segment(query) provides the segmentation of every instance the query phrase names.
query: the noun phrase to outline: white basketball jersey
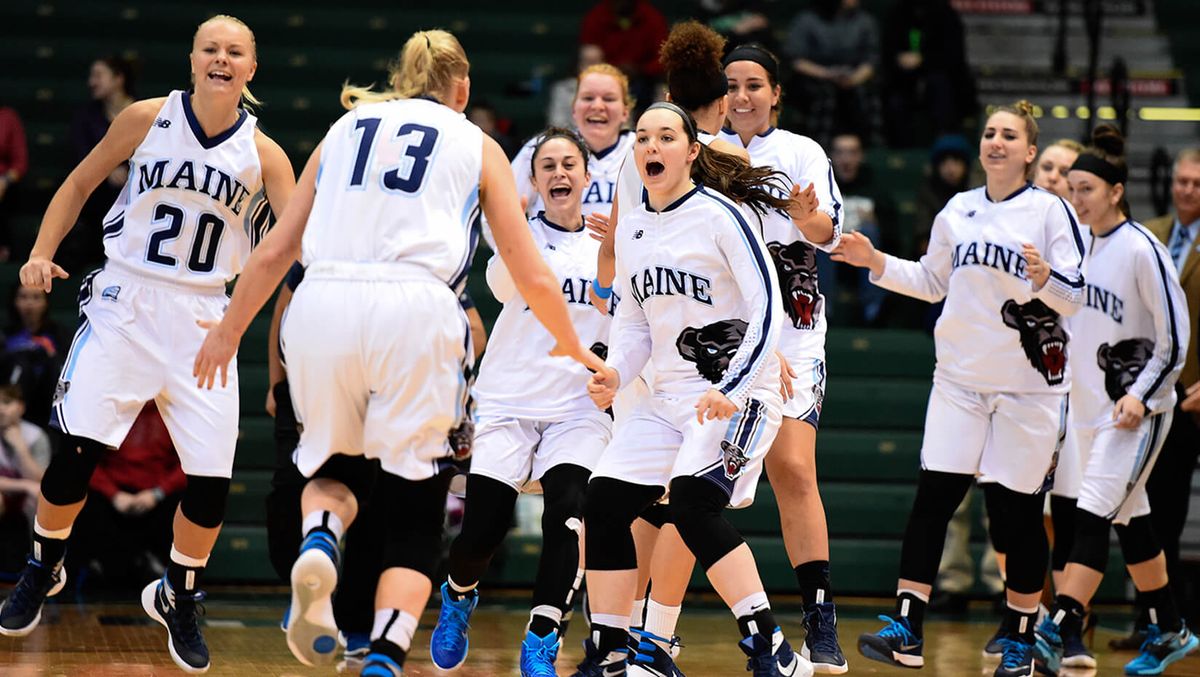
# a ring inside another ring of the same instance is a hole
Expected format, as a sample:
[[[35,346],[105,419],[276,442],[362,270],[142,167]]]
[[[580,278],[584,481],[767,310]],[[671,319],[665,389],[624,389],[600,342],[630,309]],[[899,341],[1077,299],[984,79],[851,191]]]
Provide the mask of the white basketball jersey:
[[[302,260],[306,266],[316,262],[404,262],[421,266],[454,288],[467,273],[479,206],[479,186],[482,167],[483,132],[462,115],[431,99],[418,98],[359,105],[336,122],[326,134],[321,152],[316,194],[302,243]]]
[[[632,148],[636,136],[632,131],[622,130],[613,146],[599,151],[592,151],[589,155],[588,169],[591,180],[582,197],[582,212],[584,217],[596,211],[608,215],[611,210],[622,163]],[[539,135],[527,141],[512,161],[512,167],[519,195],[526,197],[528,201],[526,212],[528,217],[533,218],[544,208],[541,198],[533,184],[531,174],[531,162]]]
[[[263,189],[260,161],[255,143],[256,117],[241,109],[236,123],[215,137],[207,137],[193,113],[189,92],[173,91],[130,160],[130,172],[126,187],[105,217],[103,232],[105,253],[109,263],[134,269],[141,275],[183,285],[209,288],[222,287],[240,272],[253,246],[259,240],[270,219]]]

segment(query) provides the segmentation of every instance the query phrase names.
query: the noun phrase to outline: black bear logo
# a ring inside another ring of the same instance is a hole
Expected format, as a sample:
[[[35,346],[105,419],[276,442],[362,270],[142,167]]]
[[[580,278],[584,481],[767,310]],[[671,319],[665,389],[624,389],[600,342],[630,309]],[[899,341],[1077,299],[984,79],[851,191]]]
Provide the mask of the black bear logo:
[[[1066,345],[1068,340],[1066,333],[1061,324],[1059,314],[1036,298],[1022,305],[1011,299],[1002,304],[1001,316],[1005,325],[1018,331],[1021,344],[1030,363],[1044,378],[1049,386],[1063,383],[1067,361]]]
[[[676,344],[680,354],[685,360],[695,363],[700,376],[715,384],[722,380],[732,358],[741,344],[746,332],[748,325],[745,321],[735,319],[715,322],[700,328],[686,327],[678,338]]]
[[[724,472],[727,479],[734,480],[738,478],[742,473],[749,460],[745,452],[738,446],[726,440],[722,440],[720,444],[723,460]]]
[[[767,246],[774,261],[783,297],[783,304],[795,328],[807,330],[814,329],[823,307],[823,297],[819,291],[815,249],[804,242],[796,241],[786,246],[778,242],[769,242]]]
[[[589,350],[602,360],[607,360],[608,348],[606,344],[600,341],[593,343]]]
[[[1120,341],[1112,345],[1105,343],[1101,344],[1097,352],[1097,364],[1105,374],[1105,389],[1109,397],[1115,402],[1125,395],[1143,370],[1153,355],[1154,343],[1147,338],[1134,338]]]

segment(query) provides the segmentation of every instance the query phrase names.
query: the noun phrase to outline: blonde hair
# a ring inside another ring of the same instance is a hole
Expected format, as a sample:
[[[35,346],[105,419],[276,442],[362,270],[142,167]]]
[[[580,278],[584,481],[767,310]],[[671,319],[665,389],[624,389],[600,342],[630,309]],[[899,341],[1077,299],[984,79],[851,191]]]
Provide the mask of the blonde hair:
[[[1077,154],[1082,153],[1085,149],[1084,145],[1070,138],[1062,138],[1055,141],[1046,148],[1058,146],[1069,150]]]
[[[1039,131],[1038,124],[1033,114],[1034,110],[1034,105],[1027,100],[1022,99],[1012,104],[996,106],[992,111],[989,116],[1001,112],[1009,113],[1016,116],[1024,121],[1029,145],[1036,146],[1038,141]]]
[[[622,94],[622,98],[628,110],[632,111],[636,102],[630,91],[630,87],[628,78],[625,73],[618,68],[608,63],[601,63],[589,66],[580,72],[577,78],[577,84],[576,93],[573,101],[578,98],[579,86],[585,76],[592,74],[597,74],[606,75],[614,78],[617,82]]]
[[[432,95],[446,93],[456,79],[465,78],[469,73],[469,62],[459,41],[449,32],[438,29],[415,32],[406,42],[397,61],[390,64],[388,80],[390,91],[375,92],[372,86],[363,87],[345,83],[340,98],[342,106],[349,110],[361,103],[371,103],[399,99],[408,99],[427,94]]]
[[[257,59],[257,47],[254,33],[246,23],[234,16],[223,14],[218,14],[212,16],[200,24],[197,28],[193,38],[194,43],[201,29],[210,24],[219,21],[225,21],[244,28],[250,37],[250,45],[253,51],[255,59]],[[254,109],[259,109],[263,106],[263,102],[252,93],[248,85],[244,85],[241,95],[241,103],[243,107],[248,107]]]

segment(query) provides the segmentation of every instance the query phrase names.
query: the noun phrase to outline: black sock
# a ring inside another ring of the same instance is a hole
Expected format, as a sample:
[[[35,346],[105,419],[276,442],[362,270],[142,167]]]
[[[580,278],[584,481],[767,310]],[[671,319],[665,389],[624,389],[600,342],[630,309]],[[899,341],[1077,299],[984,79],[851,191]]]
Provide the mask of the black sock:
[[[1005,606],[1001,626],[1008,636],[1019,639],[1031,645],[1035,640],[1034,632],[1037,624],[1038,611],[1036,607],[1029,613],[1015,609],[1010,605]]]
[[[768,607],[737,618],[737,624],[744,637],[749,637],[756,633],[762,635],[770,642],[775,629],[778,625],[770,608]]]
[[[66,550],[67,540],[50,538],[39,534],[35,531],[33,535],[32,546],[32,553],[33,559],[47,566],[57,566],[63,559]]]
[[[1065,594],[1058,594],[1055,599],[1054,609],[1051,614],[1051,619],[1058,623],[1060,630],[1060,635],[1067,636],[1081,636],[1083,622],[1086,612],[1084,605],[1079,601]]]
[[[597,649],[597,653],[601,660],[605,659],[609,653],[616,651],[627,654],[629,649],[629,632],[625,629],[606,626],[594,622],[591,627],[591,634],[592,640]]]
[[[910,629],[915,636],[919,638],[923,637],[923,621],[928,601],[921,599],[911,592],[900,592],[897,597],[895,618],[904,617],[908,619]]]
[[[178,563],[172,559],[168,563],[166,571],[166,577],[171,589],[169,596],[173,606],[177,607],[181,604],[194,604],[194,598],[205,567],[193,567]]]
[[[1146,593],[1135,589],[1135,595],[1134,606],[1137,611],[1137,615],[1134,626],[1135,631],[1144,631],[1150,623],[1149,604],[1147,600]]]
[[[559,624],[549,617],[538,614],[534,614],[531,618],[528,630],[539,637],[546,637],[552,632],[559,630]]]
[[[1156,624],[1165,633],[1176,632],[1180,630],[1182,626],[1180,615],[1169,584],[1158,589],[1142,593],[1145,601],[1149,624]]]
[[[829,564],[828,560],[816,560],[797,565],[794,569],[799,586],[804,606],[808,606],[820,603],[831,603]]]
[[[399,665],[403,666],[408,652],[393,642],[381,637],[373,640],[370,645],[370,652],[384,655],[396,662]]]

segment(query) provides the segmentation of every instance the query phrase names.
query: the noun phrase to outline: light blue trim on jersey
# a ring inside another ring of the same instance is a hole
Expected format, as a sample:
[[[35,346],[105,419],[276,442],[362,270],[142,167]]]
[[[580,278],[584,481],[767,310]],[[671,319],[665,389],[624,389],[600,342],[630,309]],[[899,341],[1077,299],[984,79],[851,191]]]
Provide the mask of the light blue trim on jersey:
[[[833,172],[832,161],[827,158],[828,168],[828,173],[827,178],[829,186],[829,191],[833,204],[834,213],[832,217],[832,223],[836,231],[838,228],[840,219],[839,215],[843,204],[837,200],[837,194],[840,193],[840,187],[838,191],[834,191],[835,179]]]
[[[481,229],[481,210],[479,200],[479,189],[477,185],[472,191],[465,202],[460,217],[460,225],[466,228],[468,245],[463,257],[449,281],[451,289],[459,296],[464,291],[463,287],[473,259],[475,254]]]
[[[745,385],[745,379],[755,373],[767,356],[767,352],[763,348],[770,338],[772,329],[774,289],[771,283],[770,270],[767,266],[773,264],[766,261],[761,250],[755,246],[753,233],[738,208],[704,189],[700,189],[697,194],[715,202],[726,210],[730,214],[755,262],[765,291],[766,308],[758,342],[753,348],[747,361],[740,372],[731,378],[726,373],[727,383],[719,389],[722,394],[727,395]]]
[[[1150,430],[1141,438],[1132,471],[1127,479],[1125,495],[1115,508],[1106,518],[1112,520],[1118,515],[1131,495],[1133,488],[1141,477],[1148,469],[1150,463],[1155,457],[1166,438],[1162,433],[1164,414],[1156,414],[1150,417]]]
[[[69,382],[73,375],[74,370],[76,366],[78,356],[82,349],[89,339],[92,333],[90,322],[85,316],[80,328],[77,332],[75,340],[73,340],[67,362],[64,367],[62,380]]]

